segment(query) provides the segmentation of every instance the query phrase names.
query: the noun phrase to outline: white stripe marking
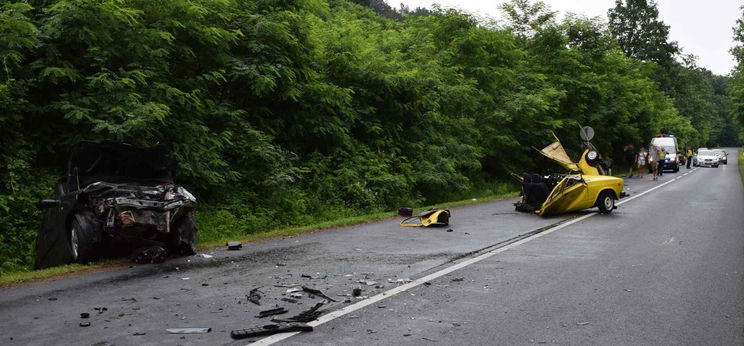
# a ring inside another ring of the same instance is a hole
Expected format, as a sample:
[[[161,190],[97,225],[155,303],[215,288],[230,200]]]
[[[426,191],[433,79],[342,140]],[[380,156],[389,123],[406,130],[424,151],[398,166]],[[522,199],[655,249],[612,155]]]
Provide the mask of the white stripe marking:
[[[384,299],[398,294],[430,281],[438,278],[506,251],[528,242],[592,217],[599,214],[598,212],[593,212],[588,214],[560,224],[547,230],[497,249],[492,250],[480,255],[456,264],[420,278],[394,288],[327,314],[320,317],[316,320],[308,323],[311,327],[316,327],[323,324],[378,302]],[[285,333],[277,334],[256,341],[248,345],[271,345],[289,338],[302,332]],[[681,178],[675,178],[639,194],[625,199],[616,205],[620,205],[649,193]]]

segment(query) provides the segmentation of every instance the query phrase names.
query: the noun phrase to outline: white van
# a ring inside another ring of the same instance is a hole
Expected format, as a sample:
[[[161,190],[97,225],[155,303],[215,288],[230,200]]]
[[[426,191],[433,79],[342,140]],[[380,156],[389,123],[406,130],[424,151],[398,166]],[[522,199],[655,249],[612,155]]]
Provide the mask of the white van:
[[[677,138],[672,135],[656,135],[651,141],[649,148],[650,151],[655,146],[660,149],[662,148],[668,153],[665,159],[664,170],[670,170],[674,172],[679,172],[679,164],[678,160],[679,152],[679,148]]]

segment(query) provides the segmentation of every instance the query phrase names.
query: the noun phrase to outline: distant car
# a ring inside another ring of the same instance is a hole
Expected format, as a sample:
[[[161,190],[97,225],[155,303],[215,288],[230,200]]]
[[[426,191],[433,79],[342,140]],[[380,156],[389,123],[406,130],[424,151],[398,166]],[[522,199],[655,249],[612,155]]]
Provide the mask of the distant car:
[[[711,149],[718,154],[720,163],[727,165],[727,154],[725,151],[718,149]]]
[[[192,211],[196,203],[195,197],[184,188],[174,183],[172,178],[175,162],[167,149],[163,146],[141,147],[110,141],[83,141],[75,144],[71,149],[66,176],[62,178],[56,188],[54,199],[40,201],[38,206],[46,211],[45,221],[37,236],[36,245],[36,268],[43,268],[74,262],[84,264],[104,255],[127,255],[137,249],[157,249],[162,257],[169,256],[191,255],[195,253],[196,227]]]
[[[706,166],[715,167],[715,168],[719,167],[720,161],[719,156],[715,151],[707,149],[700,149],[694,157],[693,164],[696,166]]]

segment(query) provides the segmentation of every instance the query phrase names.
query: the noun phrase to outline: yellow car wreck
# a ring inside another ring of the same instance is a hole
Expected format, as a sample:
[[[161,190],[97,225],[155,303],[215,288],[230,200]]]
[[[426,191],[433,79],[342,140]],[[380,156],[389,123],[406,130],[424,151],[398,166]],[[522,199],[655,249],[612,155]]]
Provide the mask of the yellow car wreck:
[[[624,196],[624,180],[613,176],[605,175],[601,158],[596,150],[582,134],[585,141],[585,149],[578,163],[573,163],[569,158],[565,150],[557,138],[555,142],[540,150],[542,154],[558,163],[570,172],[566,174],[552,174],[545,176],[538,174],[523,174],[522,176],[514,175],[522,183],[522,200],[514,204],[517,211],[533,212],[541,216],[571,212],[589,208],[598,207],[601,213],[611,213],[615,208],[615,201]]]

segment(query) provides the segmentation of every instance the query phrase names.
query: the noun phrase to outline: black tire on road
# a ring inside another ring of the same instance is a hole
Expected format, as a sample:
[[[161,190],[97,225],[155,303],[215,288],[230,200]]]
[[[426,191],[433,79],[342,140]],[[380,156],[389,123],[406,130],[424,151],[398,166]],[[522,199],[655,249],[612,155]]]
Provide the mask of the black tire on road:
[[[73,217],[69,230],[70,245],[73,262],[81,264],[86,264],[97,259],[95,238],[97,231],[94,222],[86,222],[87,218],[84,216],[76,216]]]
[[[599,196],[596,203],[601,213],[607,214],[611,213],[615,206],[615,197],[613,193],[609,191],[602,191]]]

